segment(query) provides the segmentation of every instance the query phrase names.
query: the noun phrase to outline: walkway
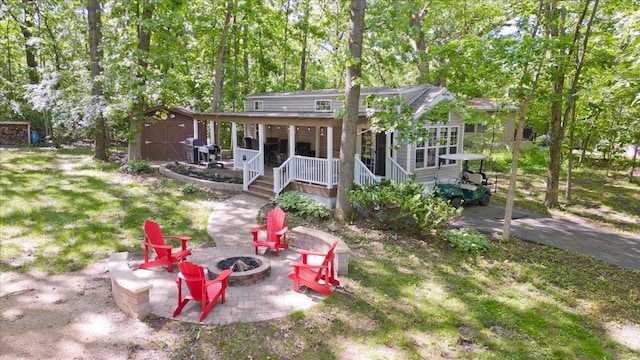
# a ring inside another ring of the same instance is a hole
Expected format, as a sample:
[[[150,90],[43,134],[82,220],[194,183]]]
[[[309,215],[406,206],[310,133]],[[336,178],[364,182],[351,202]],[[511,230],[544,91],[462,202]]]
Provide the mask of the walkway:
[[[236,322],[254,322],[283,317],[292,312],[306,309],[321,301],[325,297],[312,291],[298,293],[293,291],[293,282],[286,277],[290,270],[289,262],[300,259],[298,253],[290,249],[281,251],[279,258],[272,252],[267,252],[264,256],[271,261],[271,275],[259,284],[227,288],[225,304],[217,303],[202,324],[226,324]],[[215,239],[217,247],[194,249],[189,260],[195,263],[204,264],[213,259],[224,256],[239,256],[247,254],[254,254],[250,229],[256,226],[258,211],[267,202],[247,195],[243,194],[216,205],[208,220],[207,231]],[[150,293],[150,299],[153,314],[170,319],[177,303],[177,289],[175,281],[177,270],[169,274],[164,266],[151,269],[134,271],[137,276],[151,282],[153,287]],[[200,311],[200,303],[191,300],[176,319],[197,324]]]
[[[511,235],[514,237],[588,256],[608,263],[613,265],[640,272],[640,234],[616,233],[586,224],[582,224],[567,220],[554,218],[522,209],[514,209],[511,226]],[[492,203],[487,207],[472,205],[465,207],[461,218],[455,222],[453,226],[464,227],[473,227],[484,233],[502,233],[504,222],[504,204]]]

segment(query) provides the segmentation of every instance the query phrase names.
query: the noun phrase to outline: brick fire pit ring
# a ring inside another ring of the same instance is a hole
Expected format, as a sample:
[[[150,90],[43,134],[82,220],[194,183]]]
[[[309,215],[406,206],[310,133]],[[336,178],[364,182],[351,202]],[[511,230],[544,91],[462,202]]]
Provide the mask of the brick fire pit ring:
[[[239,255],[220,257],[213,260],[208,263],[207,266],[210,278],[212,279],[218,276],[224,270],[234,263],[236,259],[248,264],[256,263],[256,267],[252,269],[244,271],[239,271],[238,269],[234,269],[228,280],[229,286],[243,286],[252,285],[260,282],[269,277],[271,272],[271,265],[270,260],[258,255],[250,254],[252,255]],[[227,266],[223,268],[220,266]]]

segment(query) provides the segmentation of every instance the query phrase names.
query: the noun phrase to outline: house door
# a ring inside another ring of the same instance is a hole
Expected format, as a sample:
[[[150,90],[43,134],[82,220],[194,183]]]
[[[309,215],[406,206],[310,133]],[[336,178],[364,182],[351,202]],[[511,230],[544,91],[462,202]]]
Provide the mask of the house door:
[[[373,174],[380,176],[385,176],[385,171],[386,167],[385,165],[386,143],[386,133],[381,133],[373,134],[368,130],[361,133],[361,160]]]

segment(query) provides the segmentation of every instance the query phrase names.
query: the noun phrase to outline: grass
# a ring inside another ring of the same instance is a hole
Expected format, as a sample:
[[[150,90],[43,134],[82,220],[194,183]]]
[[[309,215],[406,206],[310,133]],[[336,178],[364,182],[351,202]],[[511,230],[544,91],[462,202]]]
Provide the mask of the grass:
[[[640,324],[640,273],[617,268],[593,259],[517,240],[498,242],[485,254],[472,254],[455,250],[445,241],[430,235],[418,236],[371,230],[356,223],[348,225],[317,223],[290,214],[287,219],[290,227],[309,223],[342,237],[353,250],[348,277],[341,277],[342,287],[315,307],[273,321],[207,326],[189,324],[151,316],[146,321],[161,337],[163,332],[178,333],[180,341],[170,343],[159,341],[156,348],[176,358],[211,359],[425,359],[436,358],[489,359],[637,359],[640,353],[614,340],[608,329],[613,324]],[[182,194],[177,184],[151,176],[131,177],[117,173],[115,164],[94,163],[86,152],[6,150],[0,152],[0,189],[2,237],[2,271],[22,271],[40,269],[58,272],[70,271],[120,250],[141,251],[142,221],[151,216],[172,231],[194,235],[197,246],[212,245],[205,233],[205,222],[219,195],[210,193]]]
[[[561,207],[558,211],[563,214],[582,217],[611,230],[640,233],[640,178],[630,182],[628,178],[631,162],[618,157],[608,161],[596,158],[587,157],[582,164],[578,164],[578,154],[574,154],[574,168],[572,174],[572,191],[571,202],[565,198],[566,182],[566,160],[564,164],[564,169],[561,173],[559,190]],[[545,196],[547,175],[548,150],[544,148],[532,148],[521,153],[519,166],[515,205],[544,213],[549,213],[543,204]],[[508,188],[511,154],[504,151],[492,155],[493,162],[489,166],[490,177],[498,176],[497,192],[493,198],[505,202]]]
[[[139,178],[117,172],[119,164],[94,162],[87,150],[80,149],[64,150],[21,149],[1,151],[0,200],[0,219],[2,226],[2,250],[0,254],[0,271],[25,271],[34,268],[51,273],[60,273],[81,269],[90,263],[115,251],[130,251],[141,254],[143,237],[142,224],[145,218],[153,218],[161,223],[166,232],[192,235],[194,247],[213,244],[206,232],[207,217],[212,208],[212,200],[223,195],[219,193],[196,192],[188,195],[182,194],[177,183],[154,177]]]

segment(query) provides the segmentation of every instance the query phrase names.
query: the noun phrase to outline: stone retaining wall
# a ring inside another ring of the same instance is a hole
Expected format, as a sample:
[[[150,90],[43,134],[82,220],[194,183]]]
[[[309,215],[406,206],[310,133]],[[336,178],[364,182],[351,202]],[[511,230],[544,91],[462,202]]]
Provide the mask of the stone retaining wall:
[[[338,241],[335,251],[336,256],[337,270],[339,275],[348,275],[348,267],[350,250],[348,246],[343,240],[336,236],[323,231],[302,226],[298,226],[291,230],[291,236],[288,237],[288,242],[293,246],[297,248],[313,251],[326,252],[335,241]]]
[[[221,190],[231,191],[242,192],[243,188],[243,184],[228,183],[211,181],[200,179],[195,178],[176,173],[166,168],[166,165],[161,165],[159,168],[159,172],[163,175],[169,178],[185,183],[191,182],[203,188]]]
[[[149,298],[149,294],[152,284],[138,278],[129,267],[127,262],[128,252],[120,252],[111,254],[108,262],[108,266],[111,278],[112,292],[113,297],[116,304],[124,313],[133,318],[141,319],[147,316],[151,311],[151,306]]]

